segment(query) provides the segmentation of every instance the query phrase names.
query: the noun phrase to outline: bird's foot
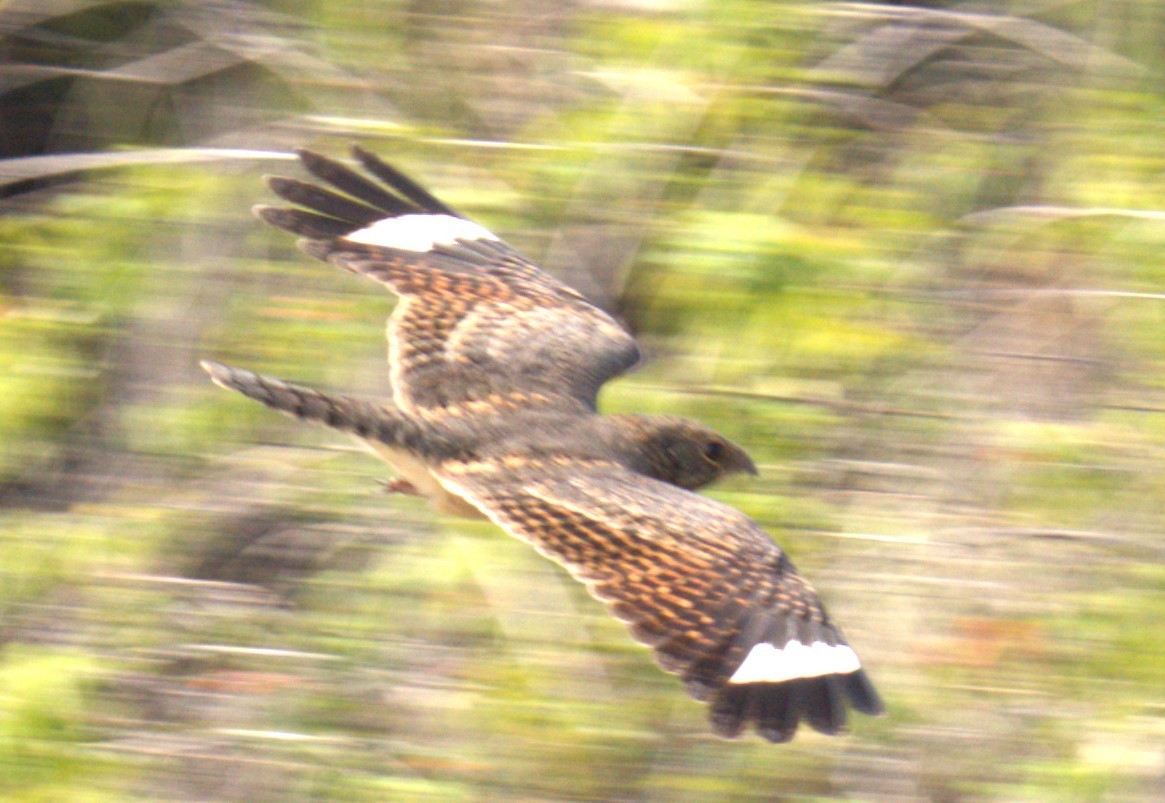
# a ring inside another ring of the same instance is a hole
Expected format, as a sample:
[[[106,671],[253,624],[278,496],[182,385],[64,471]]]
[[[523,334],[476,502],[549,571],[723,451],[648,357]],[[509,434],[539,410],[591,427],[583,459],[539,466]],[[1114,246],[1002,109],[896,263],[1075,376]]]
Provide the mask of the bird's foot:
[[[414,485],[406,479],[400,478],[395,478],[383,481],[383,491],[390,494],[395,493],[417,496],[421,495]]]

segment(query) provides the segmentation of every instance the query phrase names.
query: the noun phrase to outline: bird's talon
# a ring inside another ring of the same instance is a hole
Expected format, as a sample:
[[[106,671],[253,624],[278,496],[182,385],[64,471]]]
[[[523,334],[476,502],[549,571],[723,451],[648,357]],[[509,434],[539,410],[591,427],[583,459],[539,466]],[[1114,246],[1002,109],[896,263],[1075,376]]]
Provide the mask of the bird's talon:
[[[383,481],[383,489],[385,493],[390,494],[397,493],[416,496],[420,496],[421,494],[412,483],[402,477]]]

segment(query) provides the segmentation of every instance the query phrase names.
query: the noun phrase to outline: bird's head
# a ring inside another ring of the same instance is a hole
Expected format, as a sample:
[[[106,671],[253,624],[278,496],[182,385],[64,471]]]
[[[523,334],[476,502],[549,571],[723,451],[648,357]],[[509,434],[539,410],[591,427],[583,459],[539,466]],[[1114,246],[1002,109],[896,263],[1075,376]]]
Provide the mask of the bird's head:
[[[758,474],[755,465],[743,448],[712,430],[696,422],[681,418],[650,416],[633,416],[629,421],[635,431],[634,441],[638,453],[632,458],[636,468],[649,476],[688,489],[697,489],[731,473]]]

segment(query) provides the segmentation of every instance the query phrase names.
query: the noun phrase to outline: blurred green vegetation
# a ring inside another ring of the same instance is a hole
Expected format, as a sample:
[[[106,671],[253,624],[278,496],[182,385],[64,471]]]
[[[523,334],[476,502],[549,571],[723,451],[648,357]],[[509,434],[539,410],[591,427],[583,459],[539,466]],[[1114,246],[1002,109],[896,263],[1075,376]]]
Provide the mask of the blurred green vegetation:
[[[1163,6],[1141,3],[909,4],[455,1],[405,3],[78,3],[4,5],[3,57],[21,76],[0,89],[8,157],[158,146],[342,150],[357,138],[618,314],[644,344],[645,364],[604,390],[603,408],[696,416],[748,446],[763,472],[711,491],[762,522],[815,583],[869,667],[890,712],[834,739],[803,731],[790,746],[711,738],[703,710],[566,575],[488,524],[436,517],[414,499],[379,494],[382,466],[334,434],[305,428],[212,387],[196,366],[206,356],[326,387],[377,395],[387,388],[381,321],[393,302],[375,287],[312,262],[246,212],[268,196],[259,175],[297,169],[261,159],[157,164],[79,174],[50,161],[36,181],[5,181],[0,258],[0,798],[18,800],[754,799],[1157,800],[1165,789],[1165,655],[1158,619],[1165,603],[1165,305],[1160,252],[1165,235]]]

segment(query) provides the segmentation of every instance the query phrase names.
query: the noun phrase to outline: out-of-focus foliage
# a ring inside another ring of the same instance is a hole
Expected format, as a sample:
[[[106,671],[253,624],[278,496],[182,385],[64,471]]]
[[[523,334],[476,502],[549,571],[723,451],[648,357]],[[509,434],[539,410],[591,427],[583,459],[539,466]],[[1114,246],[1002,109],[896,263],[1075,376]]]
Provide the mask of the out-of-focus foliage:
[[[1158,799],[1165,790],[1165,654],[1158,619],[1165,603],[1165,292],[1165,148],[1165,11],[1149,2],[895,4],[638,2],[124,3],[37,0],[0,7],[2,154],[43,160],[0,162],[4,209],[0,258],[0,796],[13,799],[775,799]],[[816,582],[882,691],[890,712],[837,739],[804,732],[789,746],[710,738],[702,709],[564,574],[487,524],[438,518],[413,499],[379,494],[380,465],[333,434],[309,430],[209,386],[196,361],[209,356],[320,385],[376,395],[387,388],[380,321],[392,303],[377,288],[313,263],[250,218],[265,157],[161,165],[156,147],[341,150],[352,138],[381,153],[624,318],[644,345],[646,364],[604,391],[604,408],[696,416],[747,445],[763,474],[711,492],[760,520]],[[117,148],[140,166],[83,175],[76,154]]]

